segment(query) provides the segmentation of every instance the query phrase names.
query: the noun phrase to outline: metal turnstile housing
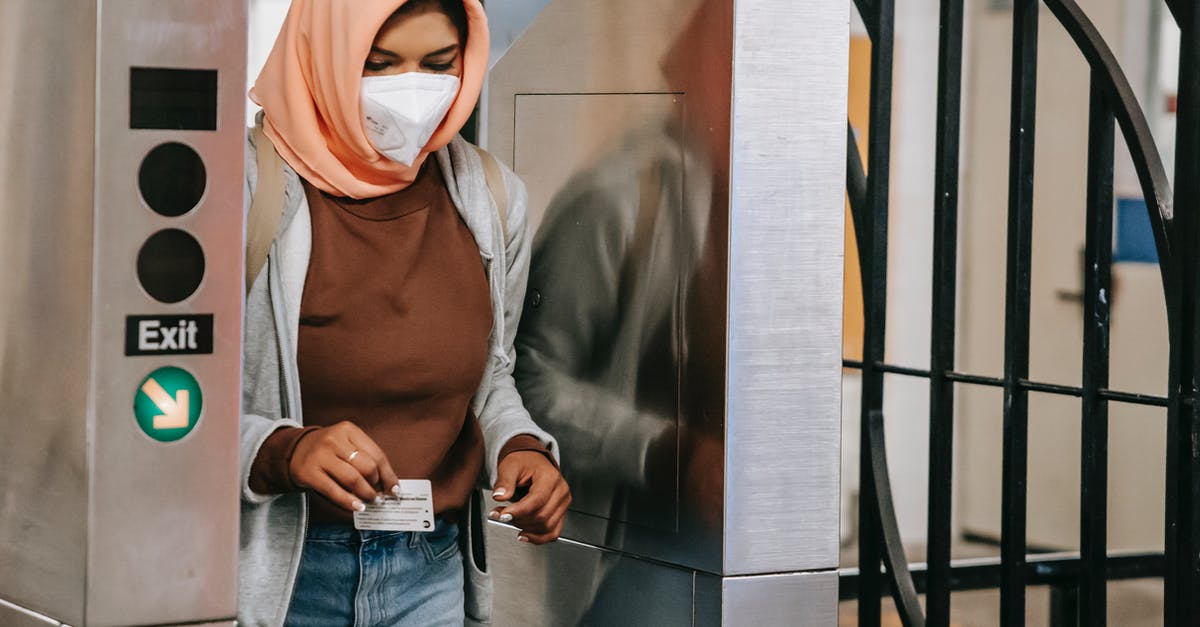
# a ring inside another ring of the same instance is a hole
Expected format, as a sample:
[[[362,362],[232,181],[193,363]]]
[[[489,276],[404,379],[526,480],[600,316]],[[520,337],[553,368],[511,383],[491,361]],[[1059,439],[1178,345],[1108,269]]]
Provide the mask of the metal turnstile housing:
[[[0,625],[126,625],[231,622],[235,616],[238,521],[237,458],[240,372],[246,3],[236,0],[7,0],[0,4],[0,271]],[[165,409],[146,431],[139,427],[134,408],[143,385]],[[197,386],[189,396],[163,382],[148,383],[163,366],[186,370]],[[172,402],[190,429],[182,439],[167,433]],[[197,241],[204,256],[183,256],[171,241]],[[175,170],[176,159],[199,155],[204,169]],[[164,229],[179,230],[157,247],[146,243]],[[171,144],[166,162],[146,156],[162,144]],[[160,333],[159,326],[180,321],[182,330]]]
[[[562,625],[831,625],[836,623],[839,511],[840,399],[848,3],[821,0],[741,2],[730,0],[529,0],[487,7],[499,33],[520,33],[492,68],[482,119],[486,147],[513,168],[528,184],[534,237],[530,286],[518,344],[517,383],[534,418],[558,438],[575,499],[561,541],[547,547],[527,547],[504,525],[489,523],[489,562],[497,578],[495,624]],[[505,21],[529,17],[528,6],[546,5],[526,29]]]

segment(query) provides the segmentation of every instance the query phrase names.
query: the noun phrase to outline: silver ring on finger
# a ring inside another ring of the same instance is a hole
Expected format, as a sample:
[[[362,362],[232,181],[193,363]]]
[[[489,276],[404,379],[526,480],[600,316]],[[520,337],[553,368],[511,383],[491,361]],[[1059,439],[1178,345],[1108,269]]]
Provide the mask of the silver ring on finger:
[[[355,449],[350,453],[346,459],[347,462],[353,462],[355,458],[359,455],[359,450]]]

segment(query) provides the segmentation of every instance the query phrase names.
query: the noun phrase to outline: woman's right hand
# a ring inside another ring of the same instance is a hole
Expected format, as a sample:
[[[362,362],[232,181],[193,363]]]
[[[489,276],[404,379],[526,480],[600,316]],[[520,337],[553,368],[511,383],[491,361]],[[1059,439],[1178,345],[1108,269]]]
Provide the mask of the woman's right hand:
[[[398,479],[380,447],[356,425],[347,420],[333,425],[314,430],[301,437],[294,450],[288,468],[292,482],[301,489],[315,491],[330,501],[350,511],[362,511],[365,507],[364,503],[373,501],[398,488]]]

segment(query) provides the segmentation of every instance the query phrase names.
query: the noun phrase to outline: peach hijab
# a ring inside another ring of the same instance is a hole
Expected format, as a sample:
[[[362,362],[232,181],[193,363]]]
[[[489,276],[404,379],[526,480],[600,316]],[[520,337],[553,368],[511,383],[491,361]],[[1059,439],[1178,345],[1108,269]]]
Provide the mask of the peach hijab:
[[[329,194],[360,199],[378,197],[404,189],[414,181],[427,155],[447,145],[465,124],[478,100],[487,67],[489,40],[486,16],[479,0],[463,0],[468,20],[469,37],[462,55],[461,90],[442,123],[411,167],[394,162],[375,150],[364,131],[360,100],[363,67],[379,29],[406,0],[294,0],[275,44],[249,96],[264,109],[263,128],[282,158],[306,181]]]

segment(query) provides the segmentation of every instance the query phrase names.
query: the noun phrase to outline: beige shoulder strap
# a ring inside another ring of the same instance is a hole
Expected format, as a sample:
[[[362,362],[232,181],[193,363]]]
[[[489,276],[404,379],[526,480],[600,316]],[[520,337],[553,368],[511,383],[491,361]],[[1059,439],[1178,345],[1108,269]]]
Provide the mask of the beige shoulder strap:
[[[631,244],[622,263],[619,296],[623,305],[628,306],[637,289],[643,281],[652,246],[655,225],[660,209],[663,192],[663,174],[659,165],[652,165],[641,173],[640,182],[638,211]]]
[[[269,251],[281,218],[285,201],[285,179],[283,162],[260,124],[254,127],[258,177],[247,218],[246,231],[245,284],[247,294],[266,263]]]
[[[506,242],[508,236],[507,213],[507,197],[506,190],[503,180],[503,175],[499,165],[494,156],[478,146],[473,146],[480,155],[485,175],[486,183],[497,206],[503,232]]]

